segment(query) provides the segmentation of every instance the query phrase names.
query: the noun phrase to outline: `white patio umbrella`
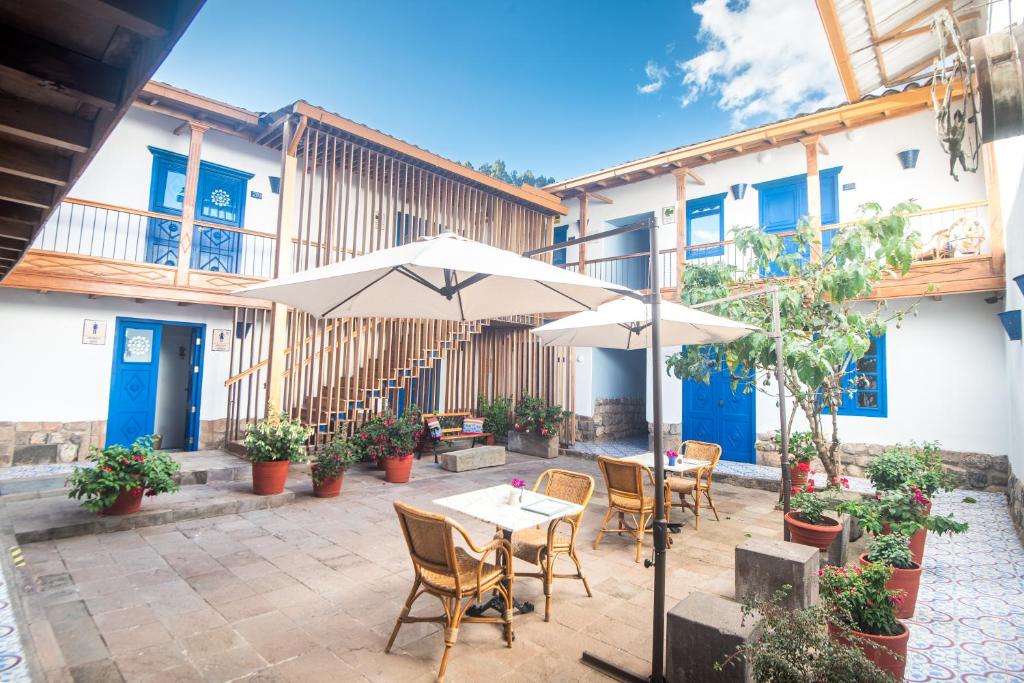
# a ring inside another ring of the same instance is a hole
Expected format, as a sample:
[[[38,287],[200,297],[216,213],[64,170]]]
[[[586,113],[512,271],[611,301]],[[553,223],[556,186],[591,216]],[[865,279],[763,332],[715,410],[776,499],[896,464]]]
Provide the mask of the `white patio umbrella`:
[[[322,318],[361,317],[415,318],[465,321],[515,315],[590,310],[631,290],[624,287],[573,272],[533,259],[445,232],[435,236],[272,280],[234,292],[236,296],[274,301],[298,308]]]
[[[651,305],[634,298],[623,298],[603,304],[595,310],[577,313],[531,330],[547,346],[573,346],[624,349],[641,349],[651,347]],[[731,342],[755,331],[756,327],[670,302],[662,302],[660,307],[661,323],[661,346],[669,346]]]

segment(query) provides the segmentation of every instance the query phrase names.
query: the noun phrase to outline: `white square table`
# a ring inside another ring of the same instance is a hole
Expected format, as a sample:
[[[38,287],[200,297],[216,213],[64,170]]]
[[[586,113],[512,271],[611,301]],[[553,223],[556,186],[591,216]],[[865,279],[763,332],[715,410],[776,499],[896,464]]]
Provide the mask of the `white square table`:
[[[670,466],[666,458],[663,471],[681,474],[710,465],[708,461],[704,460],[677,458],[675,465]],[[654,457],[652,452],[646,452],[641,454],[632,456],[628,456],[620,459],[627,461],[637,462],[649,468],[655,468]]]
[[[434,504],[453,510],[500,528],[505,539],[511,543],[513,533],[540,525],[546,525],[555,520],[579,513],[583,509],[580,505],[527,490],[522,491],[522,502],[520,506],[509,505],[508,499],[514,487],[504,484],[433,500]],[[545,500],[560,504],[563,508],[548,515],[523,509],[523,507]],[[470,608],[467,613],[475,617],[491,608],[498,610],[504,610],[503,602],[500,597],[496,596],[489,601]],[[513,607],[521,613],[533,612],[534,607],[532,603],[513,600]]]

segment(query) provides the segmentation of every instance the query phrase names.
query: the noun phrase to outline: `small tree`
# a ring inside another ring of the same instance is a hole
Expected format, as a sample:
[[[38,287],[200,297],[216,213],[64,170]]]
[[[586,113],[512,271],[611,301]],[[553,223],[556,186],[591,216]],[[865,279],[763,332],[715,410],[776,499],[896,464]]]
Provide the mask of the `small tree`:
[[[908,229],[908,215],[920,207],[905,201],[886,214],[877,203],[862,205],[857,222],[835,231],[829,249],[816,258],[809,256],[820,251],[820,231],[808,221],[801,221],[793,235],[782,236],[751,227],[737,229],[733,238],[743,266],[687,265],[682,276],[681,300],[690,305],[727,297],[736,287],[749,286],[756,280],[778,286],[784,351],[784,383],[792,402],[788,419],[790,426],[799,410],[806,418],[814,447],[832,485],[838,485],[841,467],[837,450],[840,444],[836,409],[865,378],[857,372],[857,363],[869,349],[872,337],[883,335],[889,322],[898,325],[915,307],[891,311],[883,300],[872,304],[862,302],[884,278],[908,273],[920,237]],[[707,308],[712,313],[754,324],[761,330],[729,344],[707,347],[689,347],[667,359],[667,370],[678,378],[709,382],[712,371],[728,367],[734,390],[759,391],[774,395],[776,360],[770,298],[761,296],[725,302]],[[826,418],[831,423],[829,432],[824,427]]]

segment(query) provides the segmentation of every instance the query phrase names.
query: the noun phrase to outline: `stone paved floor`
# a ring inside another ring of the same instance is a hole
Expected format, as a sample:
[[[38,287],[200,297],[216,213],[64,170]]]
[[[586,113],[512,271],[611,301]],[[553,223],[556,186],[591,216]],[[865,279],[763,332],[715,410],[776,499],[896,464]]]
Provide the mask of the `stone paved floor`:
[[[583,455],[593,457],[600,455],[608,455],[614,457],[624,457],[641,454],[650,450],[646,436],[638,436],[620,440],[593,442],[577,442],[572,446],[572,450]]]
[[[459,474],[444,473],[428,462],[417,462],[414,480],[406,486],[385,485],[377,472],[358,467],[348,474],[341,499],[306,499],[285,508],[25,546],[27,565],[15,573],[37,659],[48,680],[213,681],[247,678],[262,681],[432,681],[444,645],[435,625],[404,626],[393,654],[383,655],[383,646],[411,584],[412,571],[391,504],[396,498],[431,509],[432,499],[521,477],[530,481],[550,465],[568,466],[597,474],[594,462],[565,456],[554,462],[513,456],[505,467]],[[588,599],[577,581],[556,584],[553,620],[546,624],[539,612],[516,618],[516,646],[504,649],[497,627],[470,624],[461,629],[449,668],[448,681],[525,680],[579,681],[606,680],[578,663],[582,650],[593,650],[642,672],[647,666],[653,572],[635,563],[632,542],[608,536],[597,552],[590,545],[604,511],[603,494],[598,493],[585,519],[580,552],[595,595]],[[723,485],[715,493],[723,521],[704,521],[699,533],[688,524],[670,556],[668,601],[671,605],[694,589],[731,595],[733,587],[733,547],[750,535],[778,537],[782,530],[773,494]],[[518,598],[543,602],[540,582],[523,578],[514,585]],[[485,525],[461,519],[481,542],[494,532]],[[435,613],[437,604],[423,598],[417,612]]]

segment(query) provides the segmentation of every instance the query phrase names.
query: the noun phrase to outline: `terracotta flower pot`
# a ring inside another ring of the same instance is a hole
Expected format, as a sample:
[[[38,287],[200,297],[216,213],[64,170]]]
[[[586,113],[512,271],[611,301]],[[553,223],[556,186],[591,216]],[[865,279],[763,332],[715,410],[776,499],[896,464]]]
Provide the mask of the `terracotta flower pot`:
[[[144,491],[142,487],[137,488],[122,490],[118,495],[114,502],[108,507],[101,510],[98,514],[105,516],[118,516],[136,513],[140,510]]]
[[[922,572],[921,566],[915,563],[915,567],[910,569],[892,567],[892,576],[886,583],[886,589],[901,591],[901,601],[897,606],[896,613],[897,619],[908,619],[914,616]],[[860,564],[865,565],[870,564],[866,553],[860,555]]]
[[[279,461],[257,462],[252,463],[252,470],[253,492],[258,495],[273,495],[281,493],[284,489],[288,474],[290,461]]]
[[[485,437],[485,445],[491,446],[495,445],[496,441],[495,440],[495,435],[491,434]]]
[[[413,463],[413,454],[409,453],[396,457],[391,457],[383,459],[385,466],[385,480],[389,483],[405,483],[409,481],[410,476]]]
[[[842,529],[842,525],[834,519],[827,517],[822,518],[829,524],[825,525],[810,524],[799,519],[795,510],[785,514],[785,521],[789,529],[792,542],[814,547],[824,550],[828,548]]]
[[[906,659],[909,636],[909,630],[906,624],[899,623],[903,630],[900,635],[892,636],[882,636],[863,633],[855,630],[851,630],[851,635],[858,639],[854,644],[863,652],[866,658],[884,671],[888,673],[897,681],[903,681],[905,676]],[[841,635],[840,631],[829,624],[829,632],[833,639],[843,644],[849,644],[847,639]]]
[[[798,464],[792,464],[789,469],[791,486],[801,488],[803,488],[807,483],[809,475],[809,471],[800,469]]]
[[[336,477],[331,477],[318,480],[316,477],[317,465],[312,465],[311,468],[313,476],[313,484],[314,496],[322,498],[328,498],[337,497],[340,493],[344,476],[343,472]]]
[[[380,471],[386,471],[386,458],[375,458],[374,460],[376,469]]]
[[[923,565],[923,560],[927,535],[927,529],[922,528],[912,534],[909,541],[909,545],[911,552],[913,562],[919,565]],[[887,534],[891,533],[891,529],[889,523],[884,523],[882,533]]]

